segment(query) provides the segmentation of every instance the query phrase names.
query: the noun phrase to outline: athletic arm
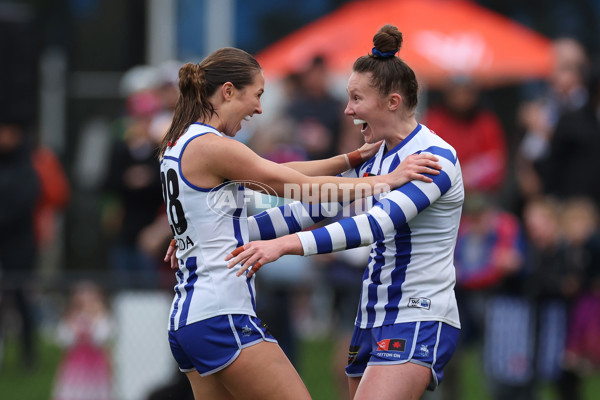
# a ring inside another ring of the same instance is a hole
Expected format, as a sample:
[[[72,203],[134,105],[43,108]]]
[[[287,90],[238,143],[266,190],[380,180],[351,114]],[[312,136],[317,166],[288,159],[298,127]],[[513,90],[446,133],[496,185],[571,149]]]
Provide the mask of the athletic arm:
[[[279,196],[313,203],[337,201],[341,199],[348,201],[365,194],[381,193],[405,184],[420,174],[430,173],[434,175],[438,173],[437,157],[431,156],[417,157],[416,168],[409,170],[398,168],[388,175],[354,178],[319,176],[307,176],[293,169],[262,158],[240,142],[226,138],[213,138],[209,141],[199,142],[192,146],[196,140],[192,141],[184,153],[182,165],[184,176],[194,183],[194,175],[200,179],[208,171],[219,180],[243,181],[244,185],[254,190],[263,191],[266,185]],[[432,179],[427,175],[426,180]]]
[[[252,266],[248,274],[251,275],[263,265],[273,261],[286,254],[312,255],[333,252],[372,244],[378,240],[383,240],[385,236],[392,233],[409,221],[434,202],[449,189],[458,172],[455,164],[450,160],[440,157],[443,168],[440,174],[432,177],[433,183],[427,183],[420,181],[411,182],[393,191],[379,200],[371,209],[364,214],[342,220],[311,231],[298,233],[294,235],[287,235],[274,240],[251,242],[239,248],[227,257],[230,268],[242,262],[238,276]]]
[[[309,176],[334,176],[350,169],[356,167],[376,154],[382,143],[381,141],[375,144],[370,144],[366,143],[358,149],[352,152],[332,157],[327,159],[310,161],[291,162],[282,164],[303,174]]]
[[[338,202],[311,204],[296,201],[282,206],[269,209],[258,214],[248,218],[249,236],[250,240],[268,240],[301,231],[328,218],[338,215],[342,209],[350,203]],[[399,164],[399,168],[409,170],[418,168],[418,159],[413,157],[408,157]],[[420,174],[415,174],[415,180],[426,182],[430,180],[427,176]],[[344,175],[352,175],[356,176],[356,172],[353,170],[344,173]]]

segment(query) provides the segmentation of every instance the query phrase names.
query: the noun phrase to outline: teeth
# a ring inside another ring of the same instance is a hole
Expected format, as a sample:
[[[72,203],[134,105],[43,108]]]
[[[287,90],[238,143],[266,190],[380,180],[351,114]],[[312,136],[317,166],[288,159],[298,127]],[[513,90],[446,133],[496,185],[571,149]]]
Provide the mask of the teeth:
[[[359,119],[355,119],[353,121],[355,126],[356,125],[361,125],[366,123],[366,121]]]
[[[248,115],[243,118],[245,121],[250,121],[251,117]]]

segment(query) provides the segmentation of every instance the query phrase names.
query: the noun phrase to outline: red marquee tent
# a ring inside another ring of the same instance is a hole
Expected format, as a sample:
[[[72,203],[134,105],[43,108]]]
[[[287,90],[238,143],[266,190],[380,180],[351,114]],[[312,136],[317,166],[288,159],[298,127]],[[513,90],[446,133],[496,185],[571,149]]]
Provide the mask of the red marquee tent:
[[[280,78],[307,65],[315,55],[323,55],[335,73],[349,75],[352,65],[356,58],[371,51],[373,36],[381,26],[388,23],[396,25],[403,34],[404,42],[399,55],[414,69],[417,76],[431,87],[441,83],[451,75],[469,75],[485,84],[500,84],[547,76],[552,68],[551,40],[507,18],[466,0],[360,0],[349,3],[273,44],[256,55],[268,78]]]

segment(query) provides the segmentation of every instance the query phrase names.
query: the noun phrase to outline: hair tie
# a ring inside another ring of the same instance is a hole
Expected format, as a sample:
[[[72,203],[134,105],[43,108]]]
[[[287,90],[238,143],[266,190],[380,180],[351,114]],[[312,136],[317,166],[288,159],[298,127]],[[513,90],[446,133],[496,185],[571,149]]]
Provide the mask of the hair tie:
[[[394,57],[398,50],[394,51],[387,52],[383,52],[379,51],[376,47],[373,47],[372,52],[373,55],[378,57],[381,58],[389,58]]]

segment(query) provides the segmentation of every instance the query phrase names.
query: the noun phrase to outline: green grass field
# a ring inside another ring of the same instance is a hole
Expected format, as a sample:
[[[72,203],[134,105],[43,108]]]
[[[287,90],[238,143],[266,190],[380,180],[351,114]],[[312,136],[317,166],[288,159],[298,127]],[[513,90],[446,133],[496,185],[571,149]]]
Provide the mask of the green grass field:
[[[61,357],[60,349],[44,341],[39,342],[40,357],[36,367],[33,371],[27,371],[21,362],[17,344],[13,339],[5,343],[5,356],[1,366],[0,375],[0,400],[50,400],[54,373]],[[303,342],[299,370],[314,400],[336,400],[330,364],[333,345],[330,339]],[[463,356],[462,366],[464,373],[460,375],[461,386],[466,389],[464,395],[459,400],[491,400],[486,389],[477,352],[466,352]],[[583,391],[585,400],[592,400],[597,399],[600,392],[600,372],[585,381]],[[543,388],[539,400],[558,400],[552,388],[548,386]]]
[[[13,400],[49,400],[51,396],[52,380],[61,356],[61,350],[55,346],[43,341],[38,341],[37,345],[40,356],[33,370],[26,369],[21,359],[20,350],[18,344],[13,340],[8,340],[4,345],[4,358],[0,366],[0,399]]]

